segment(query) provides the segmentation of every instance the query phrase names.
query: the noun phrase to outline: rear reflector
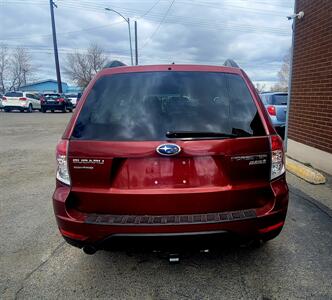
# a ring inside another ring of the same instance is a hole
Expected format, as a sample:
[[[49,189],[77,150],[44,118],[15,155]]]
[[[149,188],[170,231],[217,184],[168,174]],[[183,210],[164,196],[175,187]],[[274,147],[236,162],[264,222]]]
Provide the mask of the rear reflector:
[[[275,106],[271,105],[267,107],[267,109],[268,113],[272,116],[275,116],[276,114],[276,110]]]
[[[271,226],[269,226],[265,228],[259,229],[259,233],[262,234],[264,234],[274,230],[278,229],[284,225],[284,221],[283,221],[281,222],[280,222]]]
[[[87,237],[86,236],[71,232],[65,230],[61,228],[59,228],[60,231],[63,236],[73,239],[77,240],[81,240],[82,241],[87,239]]]
[[[67,157],[68,140],[61,140],[58,144],[56,148],[56,155],[57,165],[56,178],[63,183],[69,185],[71,184],[68,166],[67,159],[68,155]]]

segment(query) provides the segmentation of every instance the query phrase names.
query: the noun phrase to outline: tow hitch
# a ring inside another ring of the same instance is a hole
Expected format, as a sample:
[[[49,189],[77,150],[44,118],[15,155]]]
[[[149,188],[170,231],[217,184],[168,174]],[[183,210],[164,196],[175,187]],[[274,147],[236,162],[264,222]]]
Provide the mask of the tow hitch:
[[[169,263],[172,264],[178,264],[180,261],[180,254],[178,253],[169,253],[168,258]]]

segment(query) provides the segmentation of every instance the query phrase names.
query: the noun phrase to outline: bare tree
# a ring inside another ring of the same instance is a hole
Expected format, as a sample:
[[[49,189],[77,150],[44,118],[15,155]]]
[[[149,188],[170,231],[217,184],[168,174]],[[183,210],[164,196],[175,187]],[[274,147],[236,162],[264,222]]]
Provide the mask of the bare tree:
[[[277,83],[273,86],[272,86],[270,90],[273,92],[278,91],[283,92],[287,92],[288,90],[288,82],[290,74],[290,58],[291,54],[289,50],[288,53],[284,56],[283,61],[281,68],[278,73],[278,83]]]
[[[255,87],[258,93],[260,93],[266,90],[266,85],[264,84],[257,83],[256,82]]]
[[[290,67],[290,51],[288,51],[288,53],[284,56],[283,61],[283,63],[279,72],[278,73],[279,82],[278,82],[281,87],[285,89],[286,88],[287,90],[289,77]]]
[[[278,83],[276,84],[272,86],[271,85],[270,91],[273,92],[287,92],[288,90],[288,86],[283,86]]]
[[[82,87],[86,87],[97,72],[103,68],[107,60],[107,58],[103,50],[99,45],[95,44],[90,44],[89,48],[87,49],[85,53],[81,53],[77,51],[73,53],[67,55],[65,72],[78,86]]]
[[[6,79],[8,75],[9,67],[9,54],[7,46],[3,44],[1,44],[0,47],[0,92],[3,93],[5,92],[6,84]]]
[[[29,80],[30,80],[32,76],[34,71],[31,64],[31,57],[25,49],[18,46],[13,52],[10,58],[9,77],[10,83],[9,90],[18,90],[21,86],[26,85]]]

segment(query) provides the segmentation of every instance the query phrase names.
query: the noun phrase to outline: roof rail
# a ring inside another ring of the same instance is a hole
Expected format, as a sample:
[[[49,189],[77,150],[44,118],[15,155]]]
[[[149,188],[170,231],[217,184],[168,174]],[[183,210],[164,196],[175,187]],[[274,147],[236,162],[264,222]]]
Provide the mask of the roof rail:
[[[111,68],[116,67],[125,66],[127,65],[122,62],[117,60],[114,60],[108,63],[104,66],[104,70],[106,68]]]
[[[238,64],[232,59],[226,59],[225,63],[224,61],[224,66],[231,67],[240,68]]]

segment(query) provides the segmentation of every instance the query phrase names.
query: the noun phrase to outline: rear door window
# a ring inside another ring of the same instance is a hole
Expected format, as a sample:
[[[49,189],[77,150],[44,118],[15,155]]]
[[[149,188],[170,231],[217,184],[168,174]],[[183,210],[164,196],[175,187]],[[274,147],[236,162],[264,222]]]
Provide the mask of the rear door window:
[[[72,139],[95,140],[132,141],[149,140],[165,140],[167,131],[220,132],[247,137],[251,136],[266,135],[256,107],[248,88],[241,76],[232,74],[209,72],[173,72],[157,72],[125,73],[102,77],[94,85],[88,96],[75,125]]]

